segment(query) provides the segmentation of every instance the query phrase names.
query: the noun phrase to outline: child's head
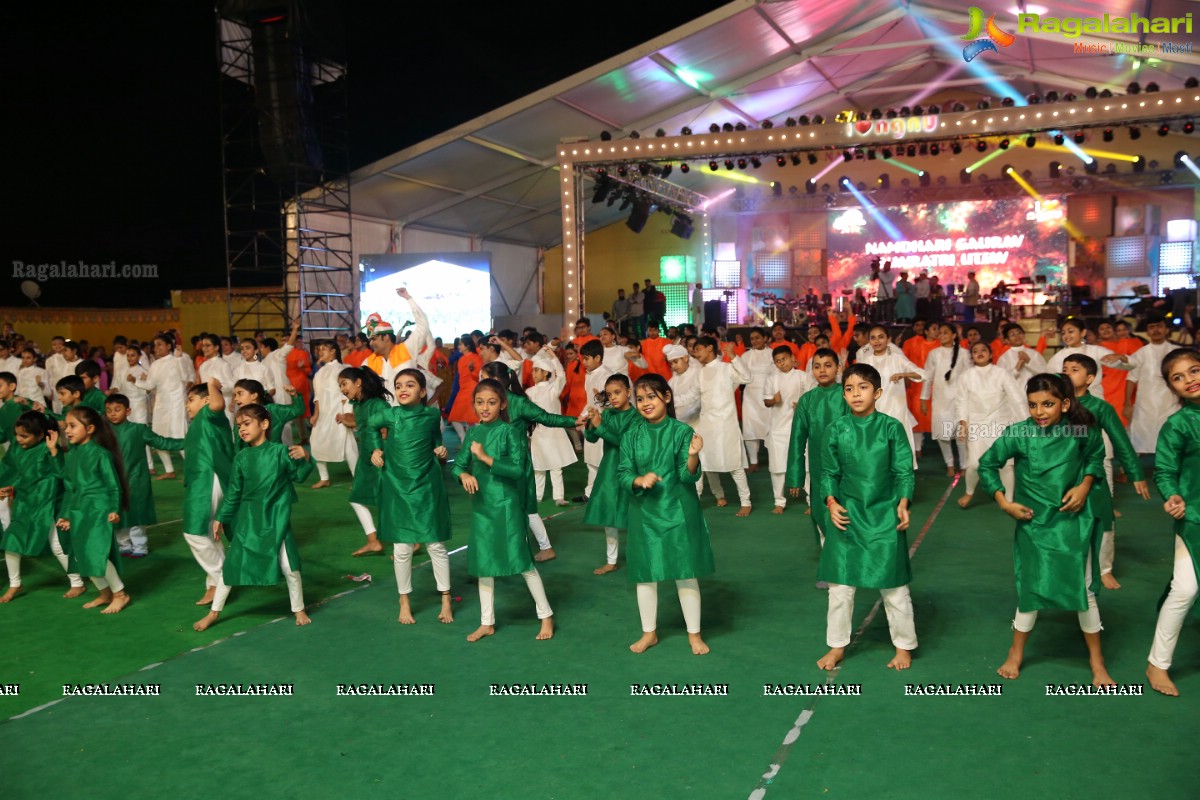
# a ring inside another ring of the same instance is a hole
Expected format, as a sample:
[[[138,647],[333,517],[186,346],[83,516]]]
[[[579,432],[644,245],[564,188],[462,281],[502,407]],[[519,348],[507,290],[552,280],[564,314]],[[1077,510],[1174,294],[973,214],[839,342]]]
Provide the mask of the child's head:
[[[1165,318],[1159,314],[1153,314],[1147,317],[1144,329],[1153,344],[1160,344],[1166,341],[1168,334],[1168,327]]]
[[[970,346],[970,354],[973,362],[976,366],[981,367],[991,364],[992,360],[992,354],[990,346],[986,343],[982,341],[977,341]]]
[[[860,417],[868,415],[874,411],[876,402],[882,394],[882,379],[878,370],[868,364],[857,363],[848,368],[843,377],[843,395],[853,414]],[[874,330],[872,330],[872,345],[874,345]]]
[[[1131,335],[1130,326],[1125,320],[1121,319],[1116,321],[1114,324],[1114,329],[1115,333],[1118,338],[1127,338]]]
[[[811,342],[819,349],[828,349],[830,346],[830,341],[829,336],[823,333],[819,333]]]
[[[567,343],[564,348],[564,356],[567,363],[570,363],[578,360],[578,353],[574,343]]]
[[[649,422],[657,422],[667,417],[675,418],[675,411],[672,394],[666,379],[656,373],[648,373],[638,378],[634,386],[634,392],[635,402],[639,413]]]
[[[628,378],[625,374],[616,373],[608,378],[605,384],[605,390],[609,406],[614,409],[622,411],[628,409],[631,399],[631,386]]]
[[[941,334],[944,327],[935,321],[930,321],[926,326],[924,333],[925,336],[928,341],[940,341]]]
[[[54,354],[60,354],[63,352],[65,344],[65,338],[61,336],[53,336],[51,342],[51,349]]]
[[[1025,330],[1021,325],[1014,323],[1010,323],[1004,326],[1003,331],[1004,339],[1009,346],[1015,348],[1021,348],[1025,346]]]
[[[813,376],[819,386],[826,387],[833,385],[836,381],[839,364],[839,357],[833,350],[826,347],[817,349],[812,359],[812,370]]]
[[[793,370],[795,365],[795,359],[790,347],[783,345],[772,348],[772,354],[773,362],[778,370],[784,373],[787,373]]]
[[[616,339],[615,333],[611,327],[605,326],[600,329],[598,335],[600,342],[605,348],[614,346]]]
[[[681,375],[686,372],[690,364],[690,357],[686,348],[680,345],[671,344],[663,348],[663,355],[667,360],[670,368],[675,375]]]
[[[118,393],[114,393],[107,397],[105,403],[105,413],[107,418],[111,424],[116,425],[124,423],[127,419],[130,413],[130,402],[126,395]]]
[[[599,340],[589,340],[582,345],[579,349],[579,354],[585,369],[589,372],[593,371],[603,364],[603,355],[604,347]]]
[[[499,361],[494,361],[484,364],[480,376],[497,380],[504,385],[508,394],[524,396],[525,392],[518,374],[511,369],[507,364]]]
[[[872,325],[868,331],[868,340],[873,352],[877,355],[881,355],[885,352],[890,340],[890,336],[886,328],[882,325]]]
[[[62,355],[67,362],[73,362],[79,358],[80,345],[76,341],[67,340],[63,342],[62,351]]]
[[[254,404],[263,405],[271,400],[261,382],[253,379],[241,379],[235,382],[232,398],[238,407]]]
[[[1103,341],[1107,341],[1115,339],[1115,329],[1113,323],[1107,320],[1102,320],[1097,326],[1097,332],[1099,340]]]
[[[339,387],[343,395],[349,400],[362,402],[374,398],[390,399],[392,395],[379,376],[370,369],[359,367],[347,367],[340,372],[338,377]]]
[[[499,358],[501,351],[499,345],[489,342],[483,342],[478,345],[478,353],[480,357],[485,364],[494,362]]]
[[[531,331],[525,335],[522,345],[522,349],[526,355],[533,357],[537,355],[545,344],[545,337],[536,331]]]
[[[22,367],[31,367],[36,365],[37,359],[37,352],[31,347],[27,347],[21,351],[21,363]]]
[[[69,375],[60,379],[55,386],[60,402],[63,406],[73,405],[79,402],[82,395],[86,390],[83,380],[77,376],[73,375]]]
[[[17,382],[16,376],[10,372],[4,371],[0,373],[0,402],[6,401],[12,398],[15,394]]]
[[[175,345],[174,338],[168,333],[160,333],[153,338],[153,354],[156,359],[164,358],[170,355],[174,349]]]
[[[715,360],[717,356],[717,343],[716,339],[710,336],[702,336],[697,339],[693,348],[693,352],[695,356],[701,363],[706,364]]]
[[[1085,324],[1077,318],[1073,317],[1069,317],[1064,321],[1060,327],[1060,336],[1064,345],[1068,347],[1077,347],[1083,343],[1086,330]]]
[[[1071,383],[1075,396],[1079,397],[1086,393],[1098,374],[1099,368],[1097,362],[1089,356],[1082,354],[1073,354],[1066,357],[1063,364],[1063,373]]]
[[[42,413],[37,411],[27,411],[20,415],[14,423],[14,434],[17,445],[23,449],[28,449],[43,441],[54,423]]]
[[[189,420],[193,419],[199,413],[200,409],[208,405],[209,397],[209,392],[207,383],[197,383],[190,387],[187,394],[185,408]]]
[[[419,369],[407,368],[398,372],[394,380],[395,396],[399,405],[407,407],[419,406],[424,403],[426,395],[426,377]]]
[[[1075,393],[1069,380],[1065,376],[1049,373],[1042,373],[1032,377],[1026,384],[1026,391],[1030,415],[1036,424],[1043,427],[1050,427],[1066,419],[1071,422],[1084,425],[1092,424],[1093,420],[1090,414],[1079,404],[1074,401]]]
[[[975,326],[968,326],[965,331],[965,338],[970,346],[978,342],[982,341],[982,334],[979,328]]]
[[[760,327],[751,328],[749,339],[751,347],[755,349],[761,349],[767,344],[767,339],[765,331]]]
[[[80,362],[75,368],[75,375],[81,379],[86,390],[90,389],[98,383],[100,378],[101,370],[100,366],[94,360],[88,359]]]
[[[485,378],[476,385],[473,397],[474,408],[481,423],[489,423],[501,420],[505,422],[509,420],[507,410],[507,393],[503,385],[495,379]]]
[[[73,409],[66,415],[65,426],[65,432],[68,442],[72,445],[81,445],[91,440],[104,423],[103,418],[94,410],[84,405]]]
[[[238,349],[244,361],[251,362],[257,359],[258,348],[256,340],[251,339],[247,339],[239,342]]]
[[[127,365],[131,367],[136,366],[139,364],[142,354],[141,350],[135,346],[126,346],[123,356],[126,360]]]
[[[235,415],[235,423],[238,435],[241,440],[255,447],[265,441],[271,423],[269,412],[261,405],[253,403],[240,408]]]
[[[943,325],[938,328],[937,339],[942,347],[959,347],[959,342],[957,332],[953,326],[947,325]]]
[[[215,334],[206,333],[201,336],[199,344],[202,355],[207,359],[217,357],[221,355],[221,344],[220,337]]]
[[[1172,391],[1179,397],[1181,402],[1200,402],[1200,354],[1189,348],[1177,348],[1168,353],[1161,362],[1161,374]]]

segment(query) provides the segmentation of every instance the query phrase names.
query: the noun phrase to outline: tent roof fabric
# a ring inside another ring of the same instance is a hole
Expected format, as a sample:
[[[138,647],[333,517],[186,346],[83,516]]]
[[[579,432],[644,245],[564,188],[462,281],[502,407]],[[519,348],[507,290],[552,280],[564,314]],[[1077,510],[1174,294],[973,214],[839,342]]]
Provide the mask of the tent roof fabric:
[[[351,185],[354,214],[450,233],[533,246],[552,246],[562,238],[555,150],[560,141],[576,136],[596,140],[605,129],[618,139],[636,130],[649,137],[660,127],[675,136],[683,126],[705,131],[711,123],[742,123],[751,128],[803,114],[831,116],[839,110],[898,107],[928,100],[932,92],[964,98],[999,97],[997,78],[1021,96],[1053,90],[1081,93],[1088,85],[1122,94],[1130,81],[1157,82],[1165,89],[1180,89],[1187,77],[1200,74],[1200,55],[1158,49],[1140,58],[1111,52],[1114,44],[1190,44],[1193,34],[1099,33],[1072,38],[1043,30],[1017,32],[1016,9],[1049,17],[1182,17],[1196,6],[1191,0],[1051,0],[1036,5],[1017,0],[996,21],[1017,39],[1010,46],[967,63],[962,54],[968,19],[959,0],[923,0],[902,5],[890,0],[865,0],[860,3],[735,0],[658,38],[450,130],[354,171]],[[598,206],[588,211],[589,229],[620,220],[617,210]],[[1074,53],[1076,42],[1108,44],[1109,54]],[[699,179],[676,171],[671,180],[694,190]]]

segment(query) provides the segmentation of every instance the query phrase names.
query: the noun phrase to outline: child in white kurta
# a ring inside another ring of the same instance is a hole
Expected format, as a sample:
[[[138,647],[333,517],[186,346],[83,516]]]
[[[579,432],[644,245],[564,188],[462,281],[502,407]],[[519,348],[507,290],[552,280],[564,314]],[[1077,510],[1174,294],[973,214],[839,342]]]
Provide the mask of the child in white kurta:
[[[42,367],[37,366],[36,355],[32,349],[27,349],[22,353],[21,360],[22,365],[17,373],[17,395],[28,400],[30,404],[37,403],[45,404],[48,397],[48,378],[46,370]]]
[[[1146,330],[1151,339],[1150,344],[1142,347],[1129,357],[1125,404],[1125,416],[1129,421],[1129,433],[1131,442],[1136,453],[1155,453],[1158,435],[1167,419],[1179,409],[1178,397],[1161,377],[1161,365],[1164,357],[1178,346],[1167,341],[1167,325],[1163,320],[1153,318],[1148,320]],[[1133,398],[1135,387],[1137,395],[1135,404]]]
[[[785,483],[791,439],[792,425],[796,406],[801,396],[815,386],[813,378],[806,372],[796,368],[791,348],[781,344],[771,351],[774,361],[775,373],[769,377],[764,388],[764,402],[770,413],[767,441],[770,457],[769,462],[776,514],[782,513],[786,507]]]
[[[971,347],[971,357],[975,366],[963,373],[958,382],[955,415],[961,424],[960,441],[965,437],[966,445],[966,461],[964,465],[965,494],[957,502],[964,509],[969,505],[978,482],[979,460],[1008,425],[1028,417],[1026,394],[1016,384],[1008,372],[991,363],[991,348],[985,343],[979,342]],[[1001,480],[1007,497],[1011,499],[1014,487],[1013,461],[1009,460],[1000,471]]]
[[[326,341],[315,346],[319,366],[313,380],[313,413],[311,419],[312,429],[310,435],[311,454],[318,472],[318,480],[311,488],[318,489],[330,486],[328,464],[346,462],[353,477],[358,459],[358,445],[351,430],[337,420],[340,416],[354,414],[350,403],[341,390],[339,384],[339,375],[343,368],[336,345]]]
[[[676,344],[664,346],[663,353],[672,371],[669,381],[669,387],[672,393],[677,419],[695,429],[699,421],[700,409],[700,391],[699,380],[700,370],[684,346]],[[702,496],[704,481],[699,480],[695,483],[698,496]]]
[[[886,328],[876,325],[869,330],[867,347],[860,348],[856,356],[856,363],[871,365],[880,373],[882,380],[882,395],[876,404],[876,410],[900,420],[907,433],[910,447],[913,452],[915,470],[919,454],[916,450],[913,431],[917,421],[908,408],[905,379],[920,383],[924,381],[924,372],[906,357],[900,349],[891,344]]]
[[[256,341],[248,339],[240,342],[239,347],[242,357],[242,361],[235,366],[234,371],[235,384],[237,380],[254,380],[263,386],[267,393],[274,397],[275,391],[274,376],[259,359]]]
[[[1023,388],[1028,381],[1035,375],[1050,371],[1045,358],[1035,349],[1026,345],[1025,331],[1019,324],[1009,323],[1003,327],[1004,340],[1010,346],[995,362],[997,366],[1006,371],[1013,377],[1019,388]]]
[[[750,332],[750,347],[740,357],[749,372],[750,378],[743,392],[741,405],[742,413],[742,433],[749,460],[749,472],[756,472],[758,468],[760,444],[768,438],[772,428],[770,409],[764,403],[768,383],[777,371],[771,349],[766,346],[767,338],[763,330],[756,328]],[[778,461],[780,470],[786,473],[786,459],[777,459],[775,453],[771,451],[770,458],[772,475]]]
[[[932,438],[939,444],[949,476],[955,473],[955,455],[952,448],[957,439],[957,431],[959,419],[956,415],[957,384],[960,377],[972,365],[969,352],[959,346],[957,331],[950,325],[940,327],[939,336],[941,346],[930,351],[926,357],[925,368],[925,380],[921,390],[920,400],[923,413],[930,414]],[[958,458],[960,464],[966,461],[961,451]]]
[[[586,371],[585,382],[586,404],[582,412],[586,414],[593,408],[602,409],[606,404],[605,384],[613,372],[603,364],[604,351],[603,346],[597,339],[583,343],[580,349],[580,358]],[[589,499],[603,455],[603,442],[584,442],[584,458],[588,473],[588,478],[583,497]]]
[[[749,371],[740,358],[734,355],[732,343],[725,343],[725,353],[731,360],[727,362],[720,360],[715,340],[710,337],[700,337],[695,346],[696,355],[702,365],[699,376],[701,402],[699,418],[695,428],[703,439],[704,447],[701,453],[701,465],[719,507],[727,506],[719,475],[722,471],[730,473],[737,488],[740,504],[737,516],[748,516],[752,509],[749,488],[745,473],[746,454],[738,424],[734,391],[738,386],[747,384],[750,379]]]
[[[1084,338],[1086,331],[1084,324],[1076,318],[1067,318],[1060,327],[1060,336],[1064,346],[1047,361],[1048,373],[1062,373],[1064,359],[1071,354],[1082,354],[1093,358],[1101,368],[1100,374],[1089,388],[1089,393],[1098,398],[1104,398],[1102,383],[1105,368],[1111,368],[1128,360],[1127,356],[1118,354],[1099,345],[1087,344]]]
[[[146,373],[131,369],[126,379],[128,383],[144,391],[153,392],[153,412],[151,426],[154,433],[164,438],[181,439],[186,436],[188,425],[186,406],[187,383],[194,381],[195,373],[189,359],[184,357],[182,350],[168,338],[156,337],[154,341],[155,360]],[[158,451],[165,472],[159,479],[176,476],[170,454],[165,451]]]
[[[577,462],[577,458],[566,431],[561,428],[551,428],[539,424],[535,426],[530,441],[532,463],[534,471],[536,499],[540,502],[544,495],[546,476],[549,471],[553,498],[557,506],[568,506],[565,496],[561,469]],[[526,392],[527,398],[548,413],[557,414],[561,412],[560,396],[565,384],[565,376],[561,364],[556,357],[543,352],[532,358],[532,372],[534,383]]]

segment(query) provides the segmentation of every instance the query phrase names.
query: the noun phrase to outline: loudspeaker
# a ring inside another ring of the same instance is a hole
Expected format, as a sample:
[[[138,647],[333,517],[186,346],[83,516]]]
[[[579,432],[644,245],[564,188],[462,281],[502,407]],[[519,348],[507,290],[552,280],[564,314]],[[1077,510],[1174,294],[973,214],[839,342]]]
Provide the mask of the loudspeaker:
[[[725,324],[726,316],[726,304],[724,300],[715,299],[705,301],[704,306],[704,325],[715,329]]]
[[[250,23],[254,62],[254,90],[259,122],[259,138],[271,177],[278,182],[288,181],[295,166],[320,171],[323,166],[323,157],[313,122],[313,97],[309,64],[289,34],[285,15],[277,15],[268,22],[254,20]]]

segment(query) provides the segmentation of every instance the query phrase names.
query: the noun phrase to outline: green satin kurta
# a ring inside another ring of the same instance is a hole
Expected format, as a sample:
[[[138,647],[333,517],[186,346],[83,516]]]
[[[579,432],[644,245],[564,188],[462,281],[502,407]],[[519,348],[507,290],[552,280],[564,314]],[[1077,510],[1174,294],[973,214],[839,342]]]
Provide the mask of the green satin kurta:
[[[441,466],[433,451],[443,444],[440,429],[440,412],[434,406],[387,406],[368,419],[362,442],[370,450],[383,449],[384,465],[379,477],[377,506],[379,510],[378,536],[381,541],[392,543],[426,543],[446,541],[451,537],[450,511]],[[379,433],[387,430],[386,440],[381,440]]]
[[[152,525],[158,522],[154,504],[151,481],[144,450],[148,446],[160,450],[178,450],[185,447],[184,440],[167,438],[155,434],[148,425],[127,420],[120,424],[111,426],[120,448],[129,492],[129,506],[123,516],[118,528]]]
[[[353,433],[358,445],[358,457],[352,481],[349,502],[371,507],[378,501],[380,470],[371,463],[372,443],[378,435],[370,432],[370,420],[376,415],[384,413],[391,406],[382,398],[372,398],[365,401],[350,400],[356,424]]]
[[[63,475],[64,479],[64,492],[57,515],[70,523],[69,531],[59,533],[60,542],[69,556],[68,572],[88,577],[104,577],[108,561],[112,562],[120,573],[120,556],[113,525],[107,518],[110,513],[120,513],[120,487],[115,460],[110,452],[95,442],[90,441],[81,445],[72,446],[65,454]]]
[[[702,474],[698,464],[695,474],[688,471],[688,453],[695,430],[686,424],[669,417],[657,423],[642,422],[629,425],[622,440],[617,470],[617,481],[624,491],[630,492],[626,553],[628,581],[634,584],[705,577],[715,570],[708,528],[695,489],[695,484]],[[649,490],[633,487],[633,479],[651,472],[659,476],[660,481]]]
[[[288,448],[280,443],[268,441],[257,447],[248,447],[235,456],[230,477],[216,519],[232,531],[222,570],[222,580],[229,585],[272,586],[280,580],[279,551],[282,545],[286,549],[289,565],[294,572],[301,570],[299,554],[291,527],[291,507],[296,498],[291,483],[306,481],[314,468],[309,459],[293,460],[288,453]]]
[[[585,428],[585,437],[590,442],[603,441],[603,454],[586,508],[584,518],[584,524],[624,529],[628,528],[629,489],[618,481],[617,474],[623,437],[631,427],[642,422],[642,416],[631,407],[623,411],[608,409],[603,411],[600,425],[594,429],[590,424]]]
[[[468,552],[468,572],[476,577],[500,577],[526,572],[533,569],[532,549],[528,534],[528,516],[525,509],[526,471],[530,459],[528,438],[516,425],[498,420],[472,426],[467,432],[453,470],[456,479],[464,473],[471,474],[478,481],[478,490],[470,496],[471,518],[471,537]],[[486,453],[494,460],[491,468],[475,459],[470,452],[472,442],[481,442]]]
[[[281,404],[269,402],[263,406],[268,413],[270,420],[270,425],[268,429],[268,441],[282,443],[283,433],[287,425],[292,421],[302,416],[304,409],[304,401],[301,396],[295,395],[291,404]],[[241,439],[235,426],[233,433],[233,438],[235,445],[235,454],[250,446],[245,441]]]
[[[529,450],[529,424],[534,423],[543,425],[547,427],[572,428],[576,427],[578,420],[572,416],[557,415],[547,412],[528,398],[510,393],[508,397],[508,411],[510,422],[525,436],[527,455]],[[534,471],[531,457],[527,457],[525,481],[527,489],[524,504],[527,515],[537,513],[536,487],[534,480]]]
[[[104,392],[100,391],[97,387],[93,386],[84,392],[78,405],[89,407],[94,410],[103,417],[105,414],[105,406],[107,397]]]
[[[26,449],[13,444],[0,463],[0,486],[14,486],[14,495],[11,499],[11,520],[0,539],[0,549],[26,556],[41,556],[48,547],[49,534],[57,519],[56,511],[61,491],[61,456],[54,457],[43,442]]]
[[[1072,436],[1071,424],[1062,423],[1045,429],[1030,418],[1009,426],[979,460],[980,489],[988,498],[1003,490],[999,469],[1010,459],[1014,459],[1015,487],[1013,501],[1033,510],[1033,519],[1017,521],[1014,548],[1014,562],[1019,611],[1026,612],[1044,609],[1086,610],[1088,589],[1094,590],[1100,575],[1098,560],[1100,529],[1090,502],[1078,513],[1060,512],[1063,496],[1090,474],[1096,483],[1105,483],[1103,440],[1097,427],[1090,427],[1087,436]],[[1089,588],[1085,579],[1089,554],[1092,561],[1092,584]]]
[[[14,422],[26,411],[32,408],[9,399],[0,404],[0,444],[13,441]]]
[[[1155,451],[1155,482],[1164,500],[1176,494],[1184,499],[1186,504],[1184,520],[1174,520],[1173,530],[1184,542],[1190,553],[1196,573],[1200,576],[1200,404],[1188,403],[1169,417],[1160,430]],[[1193,614],[1200,614],[1200,603],[1193,607]]]
[[[895,529],[899,523],[897,507],[902,498],[911,500],[915,483],[912,453],[903,423],[890,416],[877,411],[863,417],[848,415],[835,420],[829,430],[823,462],[818,501],[823,506],[831,495],[847,510],[850,525],[844,532],[829,524],[818,568],[818,576],[821,581],[871,589],[896,588],[912,581],[906,532]]]
[[[807,446],[809,463],[811,521],[819,545],[821,532],[830,530],[829,512],[823,497],[816,497],[820,492],[820,483],[823,473],[823,463],[829,432],[835,420],[852,413],[845,401],[841,384],[835,383],[827,387],[816,387],[802,395],[794,411],[785,480],[785,487],[803,488],[805,477],[805,451]]]
[[[212,492],[213,477],[216,477],[223,490],[227,487],[233,458],[233,449],[229,421],[224,411],[215,412],[207,405],[203,405],[190,422],[183,442],[187,453],[184,462],[184,477],[185,493],[183,505],[183,532],[190,535],[211,536]]]
[[[1105,400],[1085,392],[1083,396],[1075,399],[1095,417],[1101,430],[1107,434],[1112,444],[1114,457],[1124,469],[1131,482],[1146,480],[1136,452],[1132,446],[1129,436],[1112,405]],[[1102,531],[1113,530],[1115,518],[1112,493],[1105,477],[1094,482],[1088,496],[1088,502],[1093,516],[1098,520]]]

